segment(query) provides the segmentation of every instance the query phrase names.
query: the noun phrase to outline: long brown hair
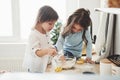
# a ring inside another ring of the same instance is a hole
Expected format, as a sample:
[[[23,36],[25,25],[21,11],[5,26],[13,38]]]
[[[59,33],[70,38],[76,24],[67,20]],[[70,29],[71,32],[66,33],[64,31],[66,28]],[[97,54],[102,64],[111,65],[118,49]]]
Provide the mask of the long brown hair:
[[[72,15],[70,15],[67,21],[66,27],[65,25],[63,32],[62,33],[63,38],[64,38],[71,33],[72,33],[72,28],[74,24],[79,24],[83,27],[84,31],[82,37],[83,40],[86,44],[87,46],[87,42],[88,42],[85,36],[85,32],[92,23],[90,16],[90,11],[83,8],[79,8],[81,9],[77,9]]]

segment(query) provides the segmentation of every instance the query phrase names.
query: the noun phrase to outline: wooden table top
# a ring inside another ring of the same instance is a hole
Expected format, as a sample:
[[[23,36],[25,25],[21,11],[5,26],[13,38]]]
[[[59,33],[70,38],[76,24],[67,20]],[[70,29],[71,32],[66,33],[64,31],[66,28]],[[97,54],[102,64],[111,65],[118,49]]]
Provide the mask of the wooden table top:
[[[46,71],[46,72],[51,73],[80,73],[81,74],[86,71],[94,72],[95,74],[99,74],[99,64],[91,64],[85,63],[83,64],[75,64],[73,68],[69,69],[64,69],[60,72],[55,72],[55,71],[50,64],[49,66],[48,64],[48,67]]]

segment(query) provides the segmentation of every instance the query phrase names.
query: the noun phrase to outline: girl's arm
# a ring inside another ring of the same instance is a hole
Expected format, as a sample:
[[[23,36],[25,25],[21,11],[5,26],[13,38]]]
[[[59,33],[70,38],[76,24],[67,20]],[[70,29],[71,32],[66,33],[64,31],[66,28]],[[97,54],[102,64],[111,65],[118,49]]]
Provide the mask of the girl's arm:
[[[61,36],[63,35],[60,35],[56,44],[55,47],[57,50],[58,51],[60,51],[63,47],[63,46],[65,39]]]
[[[86,37],[88,41],[86,50],[86,54],[87,56],[85,62],[87,62],[93,64],[95,62],[93,61],[92,60],[92,41],[91,36],[89,30],[87,30],[86,33]]]
[[[89,30],[86,30],[86,35],[85,33],[86,38],[88,41],[86,50],[86,54],[87,58],[92,58],[92,41],[91,37],[90,32]]]
[[[36,50],[36,52],[35,52],[37,56],[41,57],[48,54],[49,55],[53,56],[57,54],[55,53],[57,53],[55,49],[51,48],[44,48],[46,49],[42,49],[38,50],[40,49]]]
[[[52,48],[49,48],[49,45],[48,48],[42,48],[42,46],[40,42],[36,36],[35,35],[31,35],[29,38],[29,45],[30,51],[33,51],[31,52],[33,56],[41,57],[48,54],[53,56],[54,55],[56,54],[56,50]]]

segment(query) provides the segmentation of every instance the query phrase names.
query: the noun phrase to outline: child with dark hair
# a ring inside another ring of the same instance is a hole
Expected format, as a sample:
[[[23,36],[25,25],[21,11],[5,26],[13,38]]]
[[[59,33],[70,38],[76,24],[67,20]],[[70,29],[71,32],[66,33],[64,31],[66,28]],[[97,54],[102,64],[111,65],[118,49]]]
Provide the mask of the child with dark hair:
[[[56,49],[52,48],[50,48],[50,44],[51,45],[49,41],[50,41],[50,38],[48,32],[50,32],[50,31],[54,26],[54,25],[58,18],[58,14],[57,13],[52,7],[48,6],[44,6],[40,8],[38,14],[38,16],[37,16],[35,25],[30,34],[28,41],[28,45],[27,45],[25,57],[23,65],[28,71],[33,72],[45,72],[47,65],[49,61],[49,57],[52,56],[56,55]]]
[[[55,46],[56,46],[56,48],[59,52],[62,48],[63,50],[65,58],[66,57],[76,57],[77,59],[81,57],[82,56],[81,51],[82,53],[82,46],[84,41],[87,47],[86,51],[87,53],[86,52],[87,57],[86,58],[86,62],[93,63],[92,59],[91,61],[92,57],[92,42],[90,32],[88,28],[92,22],[90,16],[90,11],[83,8],[79,8],[81,9],[78,9],[71,15],[69,17],[67,21],[67,22],[66,26],[65,26],[63,31],[58,40]]]

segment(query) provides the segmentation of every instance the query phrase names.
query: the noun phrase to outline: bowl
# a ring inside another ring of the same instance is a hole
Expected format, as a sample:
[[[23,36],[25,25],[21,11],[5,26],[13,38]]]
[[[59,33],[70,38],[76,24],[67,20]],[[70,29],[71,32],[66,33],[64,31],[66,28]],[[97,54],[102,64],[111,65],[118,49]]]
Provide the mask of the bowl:
[[[55,61],[56,66],[59,66],[63,68],[64,69],[68,69],[72,68],[75,64],[76,62],[76,58],[75,57],[73,58],[65,58],[65,60],[64,61],[59,59],[54,59]]]

